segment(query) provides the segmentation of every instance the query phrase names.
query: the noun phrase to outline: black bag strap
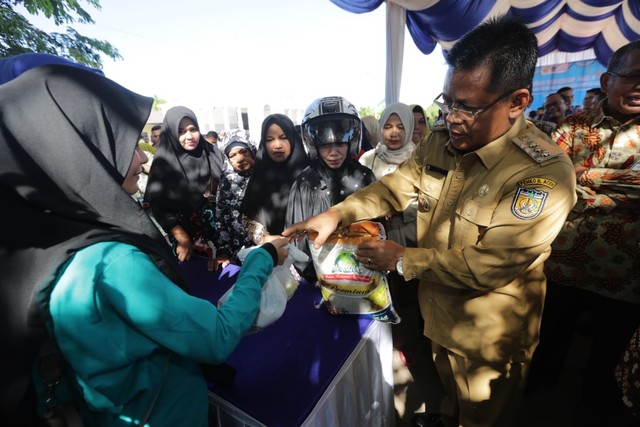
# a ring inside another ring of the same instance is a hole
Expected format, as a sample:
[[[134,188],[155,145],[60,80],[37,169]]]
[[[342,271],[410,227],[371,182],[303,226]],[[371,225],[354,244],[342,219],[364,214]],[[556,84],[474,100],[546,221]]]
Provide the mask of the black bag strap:
[[[170,361],[170,356],[168,356],[163,369],[162,379],[157,391],[147,412],[144,418],[140,421],[139,425],[144,427],[146,423],[150,417],[163,387],[165,381],[166,375]]]
[[[60,352],[55,343],[52,339],[48,338],[42,343],[39,360],[39,372],[44,384],[47,389],[47,397],[45,403],[46,413],[45,418],[60,418],[66,427],[83,427],[83,423],[76,406],[72,404],[60,404],[55,393],[56,387],[62,380],[64,376],[65,366],[65,362]]]

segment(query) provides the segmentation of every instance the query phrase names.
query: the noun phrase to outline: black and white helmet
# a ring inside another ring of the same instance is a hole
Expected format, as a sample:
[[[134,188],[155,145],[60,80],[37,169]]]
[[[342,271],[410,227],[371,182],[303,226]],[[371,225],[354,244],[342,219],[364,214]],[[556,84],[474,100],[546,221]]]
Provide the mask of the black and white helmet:
[[[318,155],[318,149],[321,145],[339,143],[349,144],[349,154],[354,157],[360,152],[362,125],[356,109],[345,97],[323,97],[312,102],[306,110],[302,122],[301,127],[305,148],[311,160],[315,159]]]

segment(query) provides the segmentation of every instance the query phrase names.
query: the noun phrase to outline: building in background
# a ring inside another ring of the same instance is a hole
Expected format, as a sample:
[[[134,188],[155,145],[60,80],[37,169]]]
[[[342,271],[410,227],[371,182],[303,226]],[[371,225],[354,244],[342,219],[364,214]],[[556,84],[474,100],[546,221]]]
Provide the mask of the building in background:
[[[142,131],[143,132],[147,132],[151,136],[151,130],[153,126],[160,125],[162,124],[164,116],[164,112],[160,110],[152,110]]]
[[[195,113],[199,123],[203,135],[210,131],[214,131],[219,132],[236,128],[241,128],[249,131],[253,140],[258,143],[260,136],[261,126],[265,117],[273,113],[279,113],[284,114],[291,118],[295,124],[300,124],[304,113],[304,108],[267,104],[248,106],[199,106],[190,107]],[[162,111],[152,111],[144,130],[150,132],[151,127],[156,124],[161,124],[164,116],[164,112],[174,105],[162,104]]]

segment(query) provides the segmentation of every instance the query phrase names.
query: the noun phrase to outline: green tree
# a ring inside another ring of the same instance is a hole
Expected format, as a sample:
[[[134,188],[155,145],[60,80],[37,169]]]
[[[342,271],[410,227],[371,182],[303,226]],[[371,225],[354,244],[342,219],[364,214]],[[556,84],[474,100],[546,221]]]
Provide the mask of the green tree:
[[[0,0],[0,57],[4,57],[33,52],[46,53],[58,55],[95,68],[102,68],[101,53],[112,59],[122,59],[116,48],[106,41],[96,39],[84,36],[68,25],[65,33],[57,32],[48,33],[36,27],[22,14],[15,10],[16,6],[21,5],[31,15],[43,14],[47,19],[52,19],[56,26],[75,23],[88,24],[95,23],[90,15],[80,4],[80,0]],[[102,9],[99,0],[84,0],[84,2],[98,10]]]
[[[440,112],[439,108],[434,104],[430,104],[429,107],[424,108],[426,117],[428,118],[430,123],[433,124]]]
[[[167,103],[165,102],[167,101],[163,99],[158,97],[157,95],[154,95],[153,98],[152,110],[160,110],[160,105]]]
[[[369,115],[376,116],[375,111],[376,110],[372,107],[370,107],[366,106],[368,107],[363,107],[359,108],[358,113],[360,117],[368,116]]]

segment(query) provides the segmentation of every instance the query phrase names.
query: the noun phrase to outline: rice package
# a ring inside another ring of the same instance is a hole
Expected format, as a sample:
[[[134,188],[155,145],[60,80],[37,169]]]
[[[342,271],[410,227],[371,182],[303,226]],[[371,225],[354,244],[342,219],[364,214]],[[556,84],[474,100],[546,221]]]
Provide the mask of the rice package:
[[[321,290],[324,304],[331,313],[337,315],[355,315],[372,318],[384,322],[399,323],[400,319],[393,307],[386,275],[382,272],[370,270],[356,258],[355,252],[358,245],[366,241],[375,240],[384,240],[386,236],[382,224],[370,221],[363,221],[352,224],[333,233],[319,249],[314,248],[312,243],[318,233],[310,233],[310,249]]]

